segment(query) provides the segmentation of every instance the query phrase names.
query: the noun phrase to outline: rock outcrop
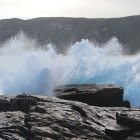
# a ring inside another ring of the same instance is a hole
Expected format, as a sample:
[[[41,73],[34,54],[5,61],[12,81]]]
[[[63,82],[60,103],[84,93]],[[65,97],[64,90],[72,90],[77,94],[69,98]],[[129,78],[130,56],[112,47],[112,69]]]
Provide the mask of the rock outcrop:
[[[56,88],[54,92],[55,92],[56,97],[67,100],[79,101],[85,103],[89,104],[90,105],[104,107],[130,107],[130,103],[127,101],[123,101],[123,88],[121,87],[110,84],[104,85],[88,84],[84,84],[86,85],[74,85],[64,86]]]
[[[11,97],[5,96],[1,96],[0,121],[0,139],[3,140],[135,140],[140,139],[139,131],[140,131],[139,127],[136,126],[138,125],[140,120],[139,116],[140,108],[131,108],[131,109],[123,107],[100,107],[90,106],[84,103],[73,101],[64,100],[53,97],[42,96],[36,95],[28,95],[22,94],[24,95],[12,96]],[[5,102],[7,106],[5,107]]]

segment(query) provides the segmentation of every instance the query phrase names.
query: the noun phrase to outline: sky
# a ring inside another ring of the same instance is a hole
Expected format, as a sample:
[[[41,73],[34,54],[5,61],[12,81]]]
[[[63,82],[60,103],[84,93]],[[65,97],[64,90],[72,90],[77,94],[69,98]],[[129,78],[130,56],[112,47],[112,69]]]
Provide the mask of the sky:
[[[97,18],[106,18],[121,17],[135,15],[139,15],[140,13],[140,7],[139,9],[140,4],[140,0],[0,0],[0,18],[12,18],[16,17],[25,19],[37,17],[78,17]]]

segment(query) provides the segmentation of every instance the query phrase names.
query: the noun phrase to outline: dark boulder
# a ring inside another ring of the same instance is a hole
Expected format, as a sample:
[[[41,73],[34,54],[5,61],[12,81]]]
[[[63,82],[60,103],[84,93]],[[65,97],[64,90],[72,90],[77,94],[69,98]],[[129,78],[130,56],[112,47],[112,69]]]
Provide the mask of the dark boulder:
[[[29,112],[30,108],[35,105],[36,105],[36,100],[33,98],[27,98],[29,97],[25,98],[20,98],[18,97],[10,100],[11,105],[10,109],[12,110],[10,111],[21,111],[26,113]]]
[[[114,127],[110,126],[106,127],[105,131],[107,135],[111,136],[113,139],[118,140],[122,140],[126,139],[126,137],[132,134],[132,129],[131,129],[128,127],[117,125],[115,127],[113,126]]]
[[[8,95],[9,96],[4,95],[0,95],[0,112],[3,111],[9,111],[10,109],[11,104],[10,106],[10,100],[14,97],[16,96]]]
[[[86,84],[84,85],[74,85],[64,86],[56,88],[54,92],[55,92],[56,97],[63,99],[69,100],[78,101],[89,104],[90,105],[104,107],[130,107],[130,105],[129,101],[123,101],[123,89],[124,88],[120,87],[110,84],[106,85]]]
[[[128,111],[122,111],[121,113],[117,113],[116,116],[118,125],[119,124],[121,124],[129,127],[133,129],[134,130],[140,130],[140,109],[131,109]]]

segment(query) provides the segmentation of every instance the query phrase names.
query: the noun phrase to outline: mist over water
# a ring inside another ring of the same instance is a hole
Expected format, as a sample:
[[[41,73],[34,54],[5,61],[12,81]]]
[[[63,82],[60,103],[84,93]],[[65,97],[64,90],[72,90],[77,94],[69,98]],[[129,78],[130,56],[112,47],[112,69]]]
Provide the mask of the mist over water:
[[[22,33],[21,33],[15,37],[11,39],[1,46],[0,53],[0,94],[19,94],[23,93],[36,94],[53,95],[53,89],[57,86],[71,84],[86,84],[93,83],[100,84],[109,83],[116,84],[120,86],[124,87],[124,98],[130,101],[132,106],[140,106],[140,55],[130,56],[126,56],[122,55],[122,48],[118,41],[115,37],[105,44],[100,47],[96,44],[96,45],[87,40],[83,40],[74,44],[68,51],[66,55],[56,54],[51,44],[41,47],[37,43],[36,41],[32,39],[27,37]]]

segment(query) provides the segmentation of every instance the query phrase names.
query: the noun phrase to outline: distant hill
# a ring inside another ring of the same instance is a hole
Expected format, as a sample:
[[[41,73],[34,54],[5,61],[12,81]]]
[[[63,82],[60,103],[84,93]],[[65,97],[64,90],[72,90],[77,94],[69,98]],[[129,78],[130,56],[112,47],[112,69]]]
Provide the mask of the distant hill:
[[[124,46],[124,50],[129,54],[133,54],[140,50],[140,16],[129,16],[131,17],[117,18],[104,19],[102,18],[97,19],[77,18],[64,18],[62,17],[38,18],[27,20],[15,19],[6,19],[0,20],[0,43],[2,43],[13,36],[17,34],[18,32],[23,31],[29,36],[33,38],[37,39],[38,42],[42,44],[47,43],[51,43],[55,44],[58,52],[60,53],[64,53],[65,51],[69,46],[82,39],[88,39],[92,41],[96,41],[100,43],[103,43],[109,40],[111,37],[116,36],[119,40]]]

